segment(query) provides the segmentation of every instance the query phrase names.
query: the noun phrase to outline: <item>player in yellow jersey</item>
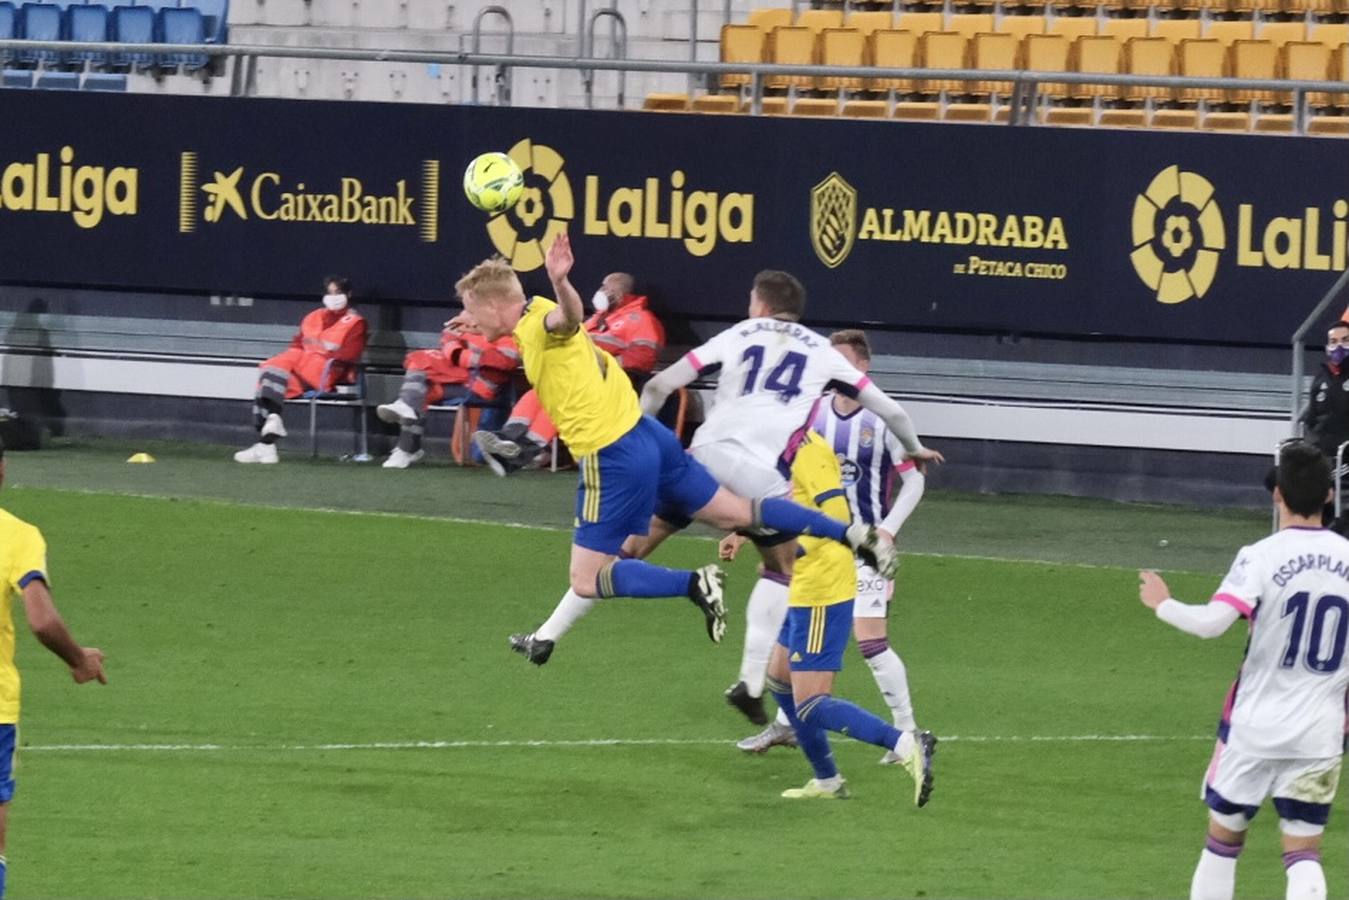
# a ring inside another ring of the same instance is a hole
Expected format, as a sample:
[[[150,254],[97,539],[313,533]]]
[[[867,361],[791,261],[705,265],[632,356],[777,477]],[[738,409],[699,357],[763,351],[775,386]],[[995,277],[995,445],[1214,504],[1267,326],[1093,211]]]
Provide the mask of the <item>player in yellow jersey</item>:
[[[932,757],[937,741],[929,731],[903,732],[873,714],[830,693],[852,630],[853,608],[857,587],[857,570],[851,555],[835,543],[807,536],[800,540],[803,555],[794,565],[788,599],[788,614],[770,659],[767,685],[796,732],[798,744],[812,765],[815,777],[802,788],[784,791],[784,798],[846,798],[847,787],[835,764],[825,731],[835,731],[894,752],[915,780],[915,804],[925,806],[932,791]],[[851,513],[837,457],[831,445],[813,431],[802,430],[789,446],[793,498],[841,521],[850,521]]]
[[[544,408],[578,461],[581,470],[570,564],[570,588],[548,620],[533,633],[511,635],[511,647],[540,666],[549,659],[557,639],[604,597],[688,597],[703,612],[709,637],[719,643],[725,631],[724,574],[715,564],[693,571],[667,569],[639,560],[617,558],[629,535],[646,535],[657,501],[723,530],[766,527],[792,534],[807,533],[846,543],[893,570],[893,548],[872,529],[847,525],[781,498],[752,502],[721,488],[701,464],[688,455],[670,430],[641,411],[637,396],[621,366],[580,327],[584,317],[581,299],[568,278],[575,259],[565,232],[549,246],[544,263],[558,301],[535,297],[527,301],[517,275],[504,260],[487,260],[457,282],[456,290],[488,341],[513,333],[525,371]],[[474,435],[483,452],[508,457],[519,448],[487,431]]]
[[[5,849],[8,810],[15,788],[13,772],[20,705],[20,678],[15,663],[15,636],[11,609],[16,597],[22,600],[29,624],[39,641],[67,664],[76,683],[81,684],[95,680],[106,684],[102,653],[99,649],[82,647],[74,641],[54,605],[49,588],[44,539],[37,528],[0,509],[0,577],[4,578],[0,591],[0,898],[4,897],[7,868]],[[4,446],[0,443],[0,487],[5,475]]]

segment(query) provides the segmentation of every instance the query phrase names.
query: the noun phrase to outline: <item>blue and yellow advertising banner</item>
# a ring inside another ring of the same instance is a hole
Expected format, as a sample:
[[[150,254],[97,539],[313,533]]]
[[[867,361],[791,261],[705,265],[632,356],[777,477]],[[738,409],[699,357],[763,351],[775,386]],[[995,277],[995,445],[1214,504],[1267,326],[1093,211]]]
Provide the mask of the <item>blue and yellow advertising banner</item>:
[[[632,271],[672,315],[734,318],[744,310],[749,282],[760,268],[784,268],[798,275],[809,289],[811,321],[1281,344],[1349,262],[1349,144],[1335,139],[468,107],[3,91],[0,103],[0,281],[218,293],[307,294],[323,273],[342,271],[384,300],[446,301],[456,276],[492,252],[509,258],[530,286],[540,287],[543,249],[553,234],[569,228],[585,278],[613,270]],[[525,196],[511,212],[490,218],[463,199],[460,174],[473,155],[491,149],[508,151],[527,173]]]

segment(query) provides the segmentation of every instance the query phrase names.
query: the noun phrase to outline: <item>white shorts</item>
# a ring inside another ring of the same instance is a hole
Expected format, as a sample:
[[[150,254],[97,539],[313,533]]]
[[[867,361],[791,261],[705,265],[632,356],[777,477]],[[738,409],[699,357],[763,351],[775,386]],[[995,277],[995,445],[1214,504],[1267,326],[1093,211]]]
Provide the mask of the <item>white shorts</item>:
[[[857,592],[854,605],[853,618],[886,618],[889,602],[893,594],[894,584],[874,569],[857,559]]]
[[[719,484],[741,497],[753,500],[789,497],[791,491],[789,482],[779,473],[775,461],[767,463],[754,459],[742,445],[732,441],[718,441],[691,448],[690,452],[712,475]]]
[[[1342,756],[1320,759],[1270,759],[1251,756],[1235,750],[1219,741],[1204,782],[1203,798],[1210,808],[1221,814],[1244,813],[1248,819],[1253,817],[1265,800],[1271,798],[1280,818],[1324,826],[1336,795],[1342,764]]]

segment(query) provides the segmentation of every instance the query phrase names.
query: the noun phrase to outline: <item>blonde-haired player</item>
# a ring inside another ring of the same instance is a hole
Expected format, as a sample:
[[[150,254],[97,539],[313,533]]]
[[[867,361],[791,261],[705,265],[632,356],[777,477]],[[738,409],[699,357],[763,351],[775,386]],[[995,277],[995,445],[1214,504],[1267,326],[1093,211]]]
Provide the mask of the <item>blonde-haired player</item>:
[[[581,298],[568,278],[575,259],[565,231],[549,246],[544,263],[558,302],[536,296],[528,301],[517,276],[505,261],[488,259],[458,281],[456,290],[488,341],[513,333],[527,377],[536,389],[540,403],[579,462],[580,474],[570,566],[570,587],[549,619],[533,632],[511,635],[511,647],[539,666],[548,661],[556,641],[602,597],[688,597],[704,614],[709,638],[719,643],[725,631],[724,575],[716,565],[692,571],[666,569],[638,560],[616,558],[627,536],[646,534],[657,501],[725,530],[768,527],[787,532],[822,535],[870,555],[891,550],[872,528],[848,526],[785,500],[752,503],[721,488],[702,465],[686,453],[676,437],[655,419],[643,415],[631,383],[619,364],[580,327],[585,318]],[[501,454],[510,450],[490,431],[473,436],[485,453]]]

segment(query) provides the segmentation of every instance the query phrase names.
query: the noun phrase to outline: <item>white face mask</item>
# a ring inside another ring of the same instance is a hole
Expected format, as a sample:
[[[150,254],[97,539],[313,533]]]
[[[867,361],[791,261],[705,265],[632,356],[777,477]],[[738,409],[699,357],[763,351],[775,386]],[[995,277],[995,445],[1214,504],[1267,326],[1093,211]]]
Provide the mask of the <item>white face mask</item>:
[[[602,289],[597,291],[592,299],[593,308],[598,312],[604,312],[610,307],[610,300],[607,294]]]
[[[346,308],[348,304],[348,298],[346,294],[337,293],[339,294],[325,294],[322,301],[325,308],[332,312],[340,311]]]

